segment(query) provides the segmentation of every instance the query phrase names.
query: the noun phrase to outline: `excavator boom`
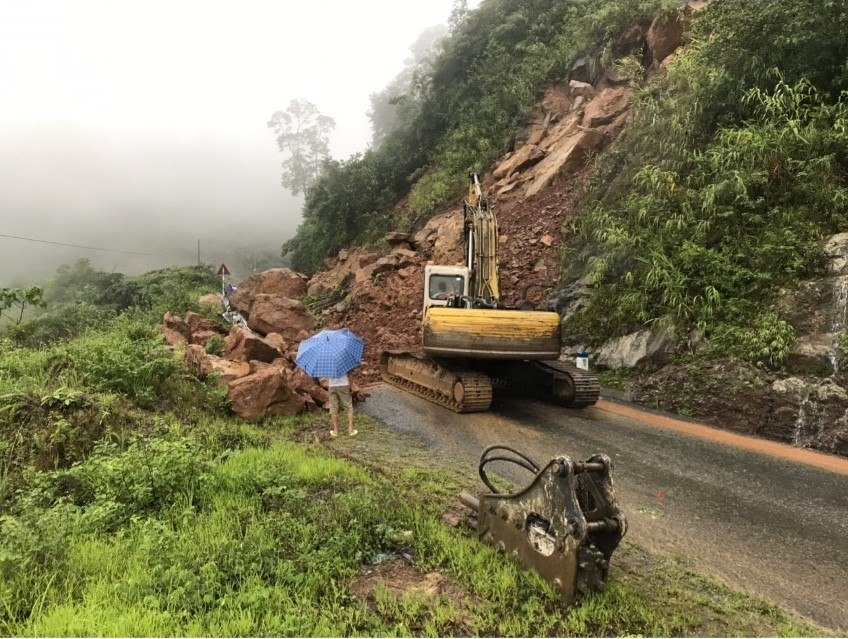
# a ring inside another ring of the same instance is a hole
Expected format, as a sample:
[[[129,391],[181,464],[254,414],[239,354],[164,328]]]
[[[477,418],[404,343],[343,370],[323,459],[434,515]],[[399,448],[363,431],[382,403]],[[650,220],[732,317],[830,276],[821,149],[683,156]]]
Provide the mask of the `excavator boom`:
[[[469,193],[464,203],[464,221],[466,265],[471,272],[470,293],[472,298],[489,303],[498,303],[500,296],[498,266],[498,252],[499,230],[498,223],[487,198],[483,196],[478,175],[473,173],[470,177]]]

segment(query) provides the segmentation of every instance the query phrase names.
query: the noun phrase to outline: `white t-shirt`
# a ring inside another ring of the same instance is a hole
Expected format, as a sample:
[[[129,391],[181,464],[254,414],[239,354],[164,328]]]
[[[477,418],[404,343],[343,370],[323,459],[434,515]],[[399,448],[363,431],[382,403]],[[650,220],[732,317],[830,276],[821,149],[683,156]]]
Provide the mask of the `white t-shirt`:
[[[343,376],[335,378],[328,378],[328,387],[332,387],[349,386],[349,380],[347,374],[343,375]]]

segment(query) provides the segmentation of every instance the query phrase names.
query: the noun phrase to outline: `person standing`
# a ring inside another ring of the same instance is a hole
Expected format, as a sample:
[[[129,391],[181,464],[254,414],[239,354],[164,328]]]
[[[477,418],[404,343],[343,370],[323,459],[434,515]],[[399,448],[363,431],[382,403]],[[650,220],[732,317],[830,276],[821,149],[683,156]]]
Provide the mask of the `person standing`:
[[[348,432],[349,436],[354,436],[358,434],[358,431],[354,429],[354,416],[352,400],[348,375],[344,373],[341,377],[327,378],[328,382],[329,401],[331,422],[332,426],[331,437],[338,437],[338,414],[340,406],[347,413],[348,425]]]

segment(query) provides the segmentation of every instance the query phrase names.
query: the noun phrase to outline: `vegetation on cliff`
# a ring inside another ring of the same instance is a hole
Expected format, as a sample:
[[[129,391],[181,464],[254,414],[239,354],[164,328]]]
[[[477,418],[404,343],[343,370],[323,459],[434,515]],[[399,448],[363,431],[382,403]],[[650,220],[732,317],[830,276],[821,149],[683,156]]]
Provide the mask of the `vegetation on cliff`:
[[[610,153],[602,158],[565,248],[563,264],[567,279],[588,275],[598,292],[592,305],[570,322],[570,331],[588,336],[594,343],[659,322],[673,324],[684,337],[694,327],[710,338],[713,351],[736,354],[752,362],[776,367],[785,359],[794,338],[794,329],[773,310],[778,288],[824,272],[821,238],[844,229],[848,220],[848,69],[844,63],[848,56],[848,2],[788,2],[770,0],[756,4],[714,1],[694,21],[690,44],[672,64],[667,76],[650,82],[639,92],[636,103],[637,119]]]
[[[564,284],[587,276],[596,293],[593,303],[569,321],[568,332],[596,346],[609,338],[662,322],[676,327],[680,337],[695,329],[709,339],[713,352],[732,353],[755,364],[779,367],[795,340],[795,330],[773,307],[778,289],[804,278],[823,274],[825,264],[819,240],[848,224],[846,117],[848,3],[843,0],[747,3],[714,0],[695,16],[686,47],[662,74],[642,71],[641,60],[612,60],[613,42],[630,25],[679,10],[679,2],[573,2],[488,0],[472,12],[456,12],[450,34],[415,69],[404,94],[396,97],[390,125],[381,128],[380,145],[347,160],[328,162],[305,200],[304,219],[296,237],[285,245],[295,268],[315,272],[324,258],[345,246],[378,242],[389,226],[415,228],[461,192],[467,171],[485,171],[508,146],[528,111],[548,85],[565,80],[578,58],[595,78],[615,63],[633,79],[635,121],[611,150],[600,157],[577,219],[566,234],[562,268]],[[404,197],[407,219],[392,218],[392,209]]]
[[[591,68],[598,73],[608,55],[612,41],[627,25],[653,17],[658,11],[676,6],[676,0],[572,0],[486,0],[475,10],[454,16],[452,32],[442,41],[437,55],[422,59],[405,94],[394,97],[400,108],[394,114],[389,132],[381,131],[380,145],[345,160],[327,162],[314,185],[307,192],[302,221],[296,236],[284,246],[296,271],[313,272],[321,268],[324,258],[346,246],[374,242],[392,227],[419,225],[464,189],[468,171],[483,172],[504,150],[522,117],[551,83],[563,80],[577,58],[589,55]],[[398,200],[408,195],[411,212],[409,220],[392,219],[391,212]]]

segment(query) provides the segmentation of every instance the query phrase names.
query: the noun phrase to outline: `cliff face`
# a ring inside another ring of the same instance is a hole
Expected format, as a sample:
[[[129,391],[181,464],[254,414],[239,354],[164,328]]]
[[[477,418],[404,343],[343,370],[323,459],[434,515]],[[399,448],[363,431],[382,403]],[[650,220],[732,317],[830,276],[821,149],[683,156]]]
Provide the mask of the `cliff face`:
[[[538,307],[544,307],[559,278],[559,251],[564,239],[562,234],[581,192],[581,186],[590,169],[587,165],[592,153],[601,152],[627,124],[629,113],[629,90],[604,79],[596,86],[574,80],[551,88],[531,113],[527,126],[519,133],[513,148],[481,179],[500,226],[499,254],[502,301],[508,305],[527,301]],[[382,350],[417,350],[420,346],[420,330],[424,266],[429,260],[439,264],[463,264],[462,201],[458,200],[449,209],[434,217],[414,236],[391,232],[386,238],[393,250],[382,256],[356,248],[344,250],[326,263],[327,269],[311,278],[308,290],[311,295],[329,295],[342,282],[348,287],[346,297],[322,312],[326,326],[346,326],[367,338],[365,363],[360,373],[365,383],[379,379],[377,363]]]
[[[500,224],[499,258],[502,301],[510,305],[528,301],[534,305],[563,311],[565,306],[573,308],[579,299],[564,302],[561,296],[551,299],[560,276],[560,249],[566,239],[563,235],[591,169],[591,158],[608,147],[631,120],[628,82],[613,69],[590,85],[587,70],[578,61],[563,82],[548,89],[541,101],[530,111],[507,153],[481,179]],[[388,255],[378,255],[352,246],[325,262],[326,269],[309,280],[309,294],[330,299],[335,289],[338,300],[320,310],[325,326],[344,325],[366,337],[366,358],[359,374],[365,382],[378,380],[377,360],[383,349],[416,350],[420,345],[420,325],[423,296],[423,268],[427,261],[443,264],[462,264],[462,205],[460,197],[447,210],[435,216],[414,236],[391,232],[386,238],[392,248]],[[632,25],[613,41],[614,58],[641,60],[647,73],[660,73],[680,45],[693,12],[705,3],[691,3],[673,19],[657,19],[651,24]],[[400,215],[407,213],[402,202],[397,208]]]

